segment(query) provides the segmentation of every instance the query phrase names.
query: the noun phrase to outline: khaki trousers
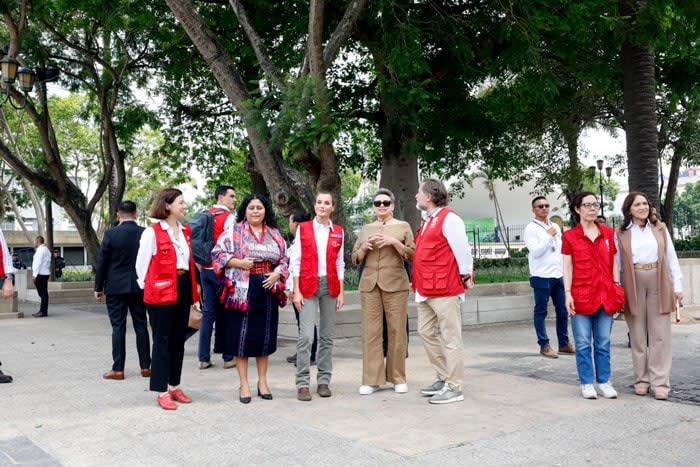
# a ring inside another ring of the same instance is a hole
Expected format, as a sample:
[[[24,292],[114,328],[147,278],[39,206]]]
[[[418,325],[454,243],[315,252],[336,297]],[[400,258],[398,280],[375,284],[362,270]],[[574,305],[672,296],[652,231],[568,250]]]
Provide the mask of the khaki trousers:
[[[386,292],[376,286],[369,292],[361,292],[362,319],[363,368],[362,385],[381,385],[387,382],[395,384],[406,384],[405,367],[405,360],[407,349],[407,338],[406,331],[408,291]],[[388,342],[386,361],[386,366],[383,354],[383,318],[386,314]]]
[[[625,317],[629,329],[631,346],[635,388],[656,390],[657,388],[665,392],[670,391],[670,372],[672,360],[671,341],[671,314],[660,314],[657,270],[635,270],[636,290],[638,306],[635,317],[628,313]]]
[[[464,349],[462,337],[461,310],[459,296],[453,297],[430,298],[425,301],[417,303],[418,327],[419,334],[423,340],[423,344],[429,360],[440,379],[461,390],[464,371]]]

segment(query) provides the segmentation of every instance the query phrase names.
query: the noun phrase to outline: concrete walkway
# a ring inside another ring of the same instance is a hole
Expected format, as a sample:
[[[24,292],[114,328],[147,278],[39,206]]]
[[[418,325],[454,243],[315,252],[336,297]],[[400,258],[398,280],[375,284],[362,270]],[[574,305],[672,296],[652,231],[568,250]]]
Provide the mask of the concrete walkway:
[[[103,380],[100,375],[111,367],[110,326],[103,306],[51,306],[49,319],[0,320],[0,358],[3,370],[15,378],[13,383],[0,385],[0,465],[80,466],[85,465],[377,465],[697,465],[700,448],[698,442],[700,423],[700,325],[690,324],[673,325],[674,347],[673,393],[668,403],[634,395],[631,388],[631,366],[624,321],[614,322],[613,381],[620,393],[619,400],[585,400],[580,397],[573,355],[551,360],[539,357],[532,327],[527,323],[465,329],[466,356],[465,402],[432,407],[417,389],[434,378],[418,337],[412,334],[407,363],[409,394],[395,394],[390,388],[368,396],[360,396],[361,355],[359,338],[336,340],[333,398],[303,403],[295,400],[294,367],[284,360],[293,351],[293,342],[281,342],[277,353],[272,356],[269,377],[274,401],[255,399],[248,406],[238,403],[236,370],[224,370],[217,356],[214,369],[197,370],[196,336],[187,343],[182,386],[195,402],[170,413],[159,409],[145,379],[139,375],[132,329],[127,336],[127,379],[121,382]],[[19,305],[27,317],[33,310],[29,304]]]

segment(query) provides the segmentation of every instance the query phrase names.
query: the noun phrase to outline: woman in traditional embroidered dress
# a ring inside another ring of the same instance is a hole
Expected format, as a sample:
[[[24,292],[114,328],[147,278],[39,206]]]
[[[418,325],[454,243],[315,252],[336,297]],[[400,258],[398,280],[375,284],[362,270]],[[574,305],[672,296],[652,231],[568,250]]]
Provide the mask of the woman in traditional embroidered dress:
[[[257,392],[260,397],[266,400],[273,399],[267,380],[268,357],[276,351],[279,308],[285,302],[284,283],[289,274],[285,241],[277,228],[274,212],[268,198],[259,194],[251,194],[243,200],[237,212],[238,223],[230,230],[221,235],[212,252],[213,265],[218,275],[223,277],[224,285],[221,298],[227,311],[225,322],[224,352],[234,355],[240,380],[239,401],[248,404],[251,400],[248,376],[248,357],[255,357],[258,376]]]
[[[188,322],[190,306],[199,300],[195,276],[195,268],[191,252],[191,231],[188,225],[179,223],[185,212],[185,204],[181,190],[169,188],[158,193],[150,212],[150,217],[159,220],[143,232],[136,261],[137,282],[144,290],[144,301],[147,305],[153,338],[150,390],[160,392],[156,402],[164,409],[173,410],[177,408],[175,402],[190,403],[191,399],[179,388],[184,354],[184,345]]]

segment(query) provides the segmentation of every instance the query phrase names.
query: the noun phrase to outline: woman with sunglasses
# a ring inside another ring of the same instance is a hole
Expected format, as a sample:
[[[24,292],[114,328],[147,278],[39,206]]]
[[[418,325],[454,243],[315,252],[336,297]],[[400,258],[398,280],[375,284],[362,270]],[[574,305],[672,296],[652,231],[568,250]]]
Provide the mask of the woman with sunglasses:
[[[404,262],[412,258],[414,250],[414,239],[409,223],[393,218],[395,197],[391,191],[381,187],[374,195],[373,203],[376,220],[363,227],[353,248],[352,259],[355,264],[363,265],[359,288],[361,293],[363,352],[363,368],[362,385],[359,389],[360,394],[367,395],[376,392],[380,386],[388,382],[393,384],[396,393],[406,393],[408,389],[405,373],[405,358],[407,350],[406,326],[407,322],[407,305],[410,285]],[[387,323],[388,345],[385,364],[382,346],[383,318]]]
[[[683,299],[681,269],[670,235],[664,223],[658,220],[646,194],[632,191],[625,199],[622,206],[623,220],[617,233],[620,253],[621,275],[626,296],[625,319],[629,329],[634,375],[634,393],[644,397],[651,390],[656,400],[667,400],[670,389],[670,374],[672,358],[671,345],[671,327],[669,315],[675,308],[677,302]]]
[[[600,205],[592,192],[580,192],[574,196],[570,206],[571,213],[577,225],[563,234],[562,246],[564,283],[567,309],[572,319],[572,326],[576,347],[576,363],[581,386],[582,396],[587,399],[596,399],[598,394],[593,384],[595,380],[601,395],[606,398],[616,398],[618,394],[610,382],[611,371],[610,358],[610,339],[614,313],[621,311],[624,301],[624,292],[620,284],[613,228],[597,223],[596,218]]]

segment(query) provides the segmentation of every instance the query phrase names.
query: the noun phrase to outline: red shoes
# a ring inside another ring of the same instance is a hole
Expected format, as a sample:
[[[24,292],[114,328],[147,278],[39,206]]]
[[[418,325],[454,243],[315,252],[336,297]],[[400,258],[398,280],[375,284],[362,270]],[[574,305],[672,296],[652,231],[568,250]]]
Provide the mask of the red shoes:
[[[157,401],[160,407],[166,410],[176,410],[177,406],[173,400],[170,393],[165,393],[167,394],[157,396]]]
[[[191,403],[192,399],[185,395],[183,391],[179,388],[178,389],[171,391],[169,391],[171,398],[178,402],[183,403]]]

